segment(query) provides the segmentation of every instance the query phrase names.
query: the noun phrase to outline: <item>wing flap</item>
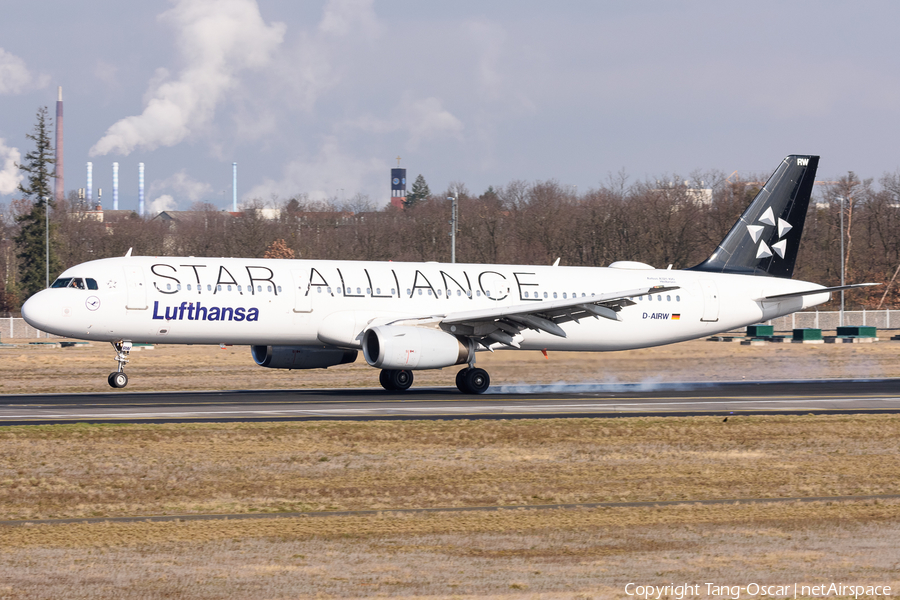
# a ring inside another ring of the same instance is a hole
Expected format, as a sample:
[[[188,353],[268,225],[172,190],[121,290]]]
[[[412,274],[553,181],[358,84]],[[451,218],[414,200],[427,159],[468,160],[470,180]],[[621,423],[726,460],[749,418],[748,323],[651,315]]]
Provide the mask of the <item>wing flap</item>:
[[[470,337],[487,348],[496,343],[514,347],[520,346],[516,337],[525,329],[545,332],[552,335],[565,338],[567,334],[560,324],[572,321],[579,323],[581,319],[594,318],[603,318],[615,321],[622,321],[619,313],[623,307],[636,304],[632,298],[653,293],[659,293],[679,289],[679,286],[654,286],[642,288],[549,302],[534,302],[454,313],[434,317],[442,329],[458,336]]]

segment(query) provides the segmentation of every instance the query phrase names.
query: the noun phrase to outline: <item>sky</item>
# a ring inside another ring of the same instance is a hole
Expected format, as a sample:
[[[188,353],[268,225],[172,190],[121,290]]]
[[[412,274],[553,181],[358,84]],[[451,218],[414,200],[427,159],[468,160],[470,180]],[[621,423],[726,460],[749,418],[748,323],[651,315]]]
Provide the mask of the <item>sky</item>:
[[[834,179],[850,170],[873,179],[900,169],[896,140],[900,139],[900,2],[836,2],[606,1],[466,0],[438,3],[403,0],[187,0],[131,2],[96,0],[88,3],[38,0],[3,5],[0,29],[0,203],[10,203],[20,176],[14,164],[33,146],[24,136],[33,130],[37,108],[45,105],[54,116],[58,85],[65,100],[65,189],[86,187],[86,162],[93,162],[93,188],[103,188],[104,208],[111,208],[112,162],[120,163],[120,209],[137,209],[138,162],[146,164],[147,212],[189,208],[197,200],[229,209],[232,197],[232,162],[238,162],[238,202],[278,203],[301,193],[314,200],[346,200],[363,193],[378,207],[390,200],[390,170],[399,155],[411,181],[421,173],[436,194],[461,181],[474,194],[515,181],[555,180],[580,192],[599,187],[621,171],[633,181],[709,171],[745,174],[770,173],[787,153],[820,154],[819,179]]]

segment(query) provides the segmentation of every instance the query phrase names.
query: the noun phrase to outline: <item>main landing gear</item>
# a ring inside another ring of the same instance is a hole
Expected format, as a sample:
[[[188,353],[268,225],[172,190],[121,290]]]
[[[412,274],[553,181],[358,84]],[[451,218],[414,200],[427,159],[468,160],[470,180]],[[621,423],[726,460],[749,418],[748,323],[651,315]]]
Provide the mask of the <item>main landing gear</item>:
[[[392,391],[405,391],[413,384],[413,372],[409,370],[393,370],[385,369],[380,372],[379,379],[380,383],[385,390]]]
[[[471,367],[467,367],[458,372],[456,379],[456,385],[463,394],[482,394],[490,387],[490,375],[483,369]],[[380,383],[385,390],[392,391],[405,391],[413,384],[413,372],[409,370],[393,370],[385,369],[380,372],[379,379]]]
[[[471,367],[467,367],[458,372],[456,379],[456,384],[459,390],[465,394],[482,394],[490,387],[490,376],[484,369]]]
[[[124,388],[128,382],[128,376],[124,371],[124,367],[129,361],[128,356],[132,348],[132,342],[119,341],[121,342],[113,342],[112,344],[116,351],[116,360],[118,364],[117,371],[112,373],[108,377],[108,382],[111,387],[116,388]]]

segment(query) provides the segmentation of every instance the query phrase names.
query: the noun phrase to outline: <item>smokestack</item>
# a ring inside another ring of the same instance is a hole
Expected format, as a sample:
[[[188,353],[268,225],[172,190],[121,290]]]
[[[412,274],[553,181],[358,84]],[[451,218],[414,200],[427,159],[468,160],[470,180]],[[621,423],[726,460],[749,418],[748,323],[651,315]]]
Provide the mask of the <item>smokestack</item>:
[[[236,189],[237,181],[237,163],[233,161],[233,212],[237,212],[237,193]]]
[[[138,193],[139,195],[138,199],[139,203],[139,216],[144,217],[144,163],[139,163],[139,189]]]
[[[65,195],[64,180],[63,137],[63,110],[62,89],[60,85],[58,88],[58,99],[56,107],[56,145],[55,168],[56,177],[55,186],[55,197],[57,201],[63,200]]]
[[[86,199],[89,205],[92,200],[92,162],[87,162],[87,176],[86,195]]]
[[[113,210],[118,210],[118,192],[119,180],[118,175],[119,163],[114,161],[113,166]]]

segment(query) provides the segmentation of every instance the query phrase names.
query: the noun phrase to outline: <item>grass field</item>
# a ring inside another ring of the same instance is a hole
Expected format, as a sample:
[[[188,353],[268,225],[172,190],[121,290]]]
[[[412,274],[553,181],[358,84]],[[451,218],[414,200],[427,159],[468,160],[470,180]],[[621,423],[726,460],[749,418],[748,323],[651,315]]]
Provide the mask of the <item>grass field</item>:
[[[381,515],[244,521],[51,525],[0,528],[0,583],[0,597],[57,598],[76,588],[89,598],[497,597],[577,598],[624,597],[624,583],[717,582],[723,585],[822,579],[898,585],[900,503],[893,501],[558,510],[530,511],[526,505],[543,503],[900,493],[900,416],[755,416],[730,418],[568,419],[533,421],[491,421],[146,425],[66,425],[0,428],[0,508],[3,519],[60,517],[348,509],[386,509]],[[390,514],[390,508],[516,504],[523,508],[491,513]]]

